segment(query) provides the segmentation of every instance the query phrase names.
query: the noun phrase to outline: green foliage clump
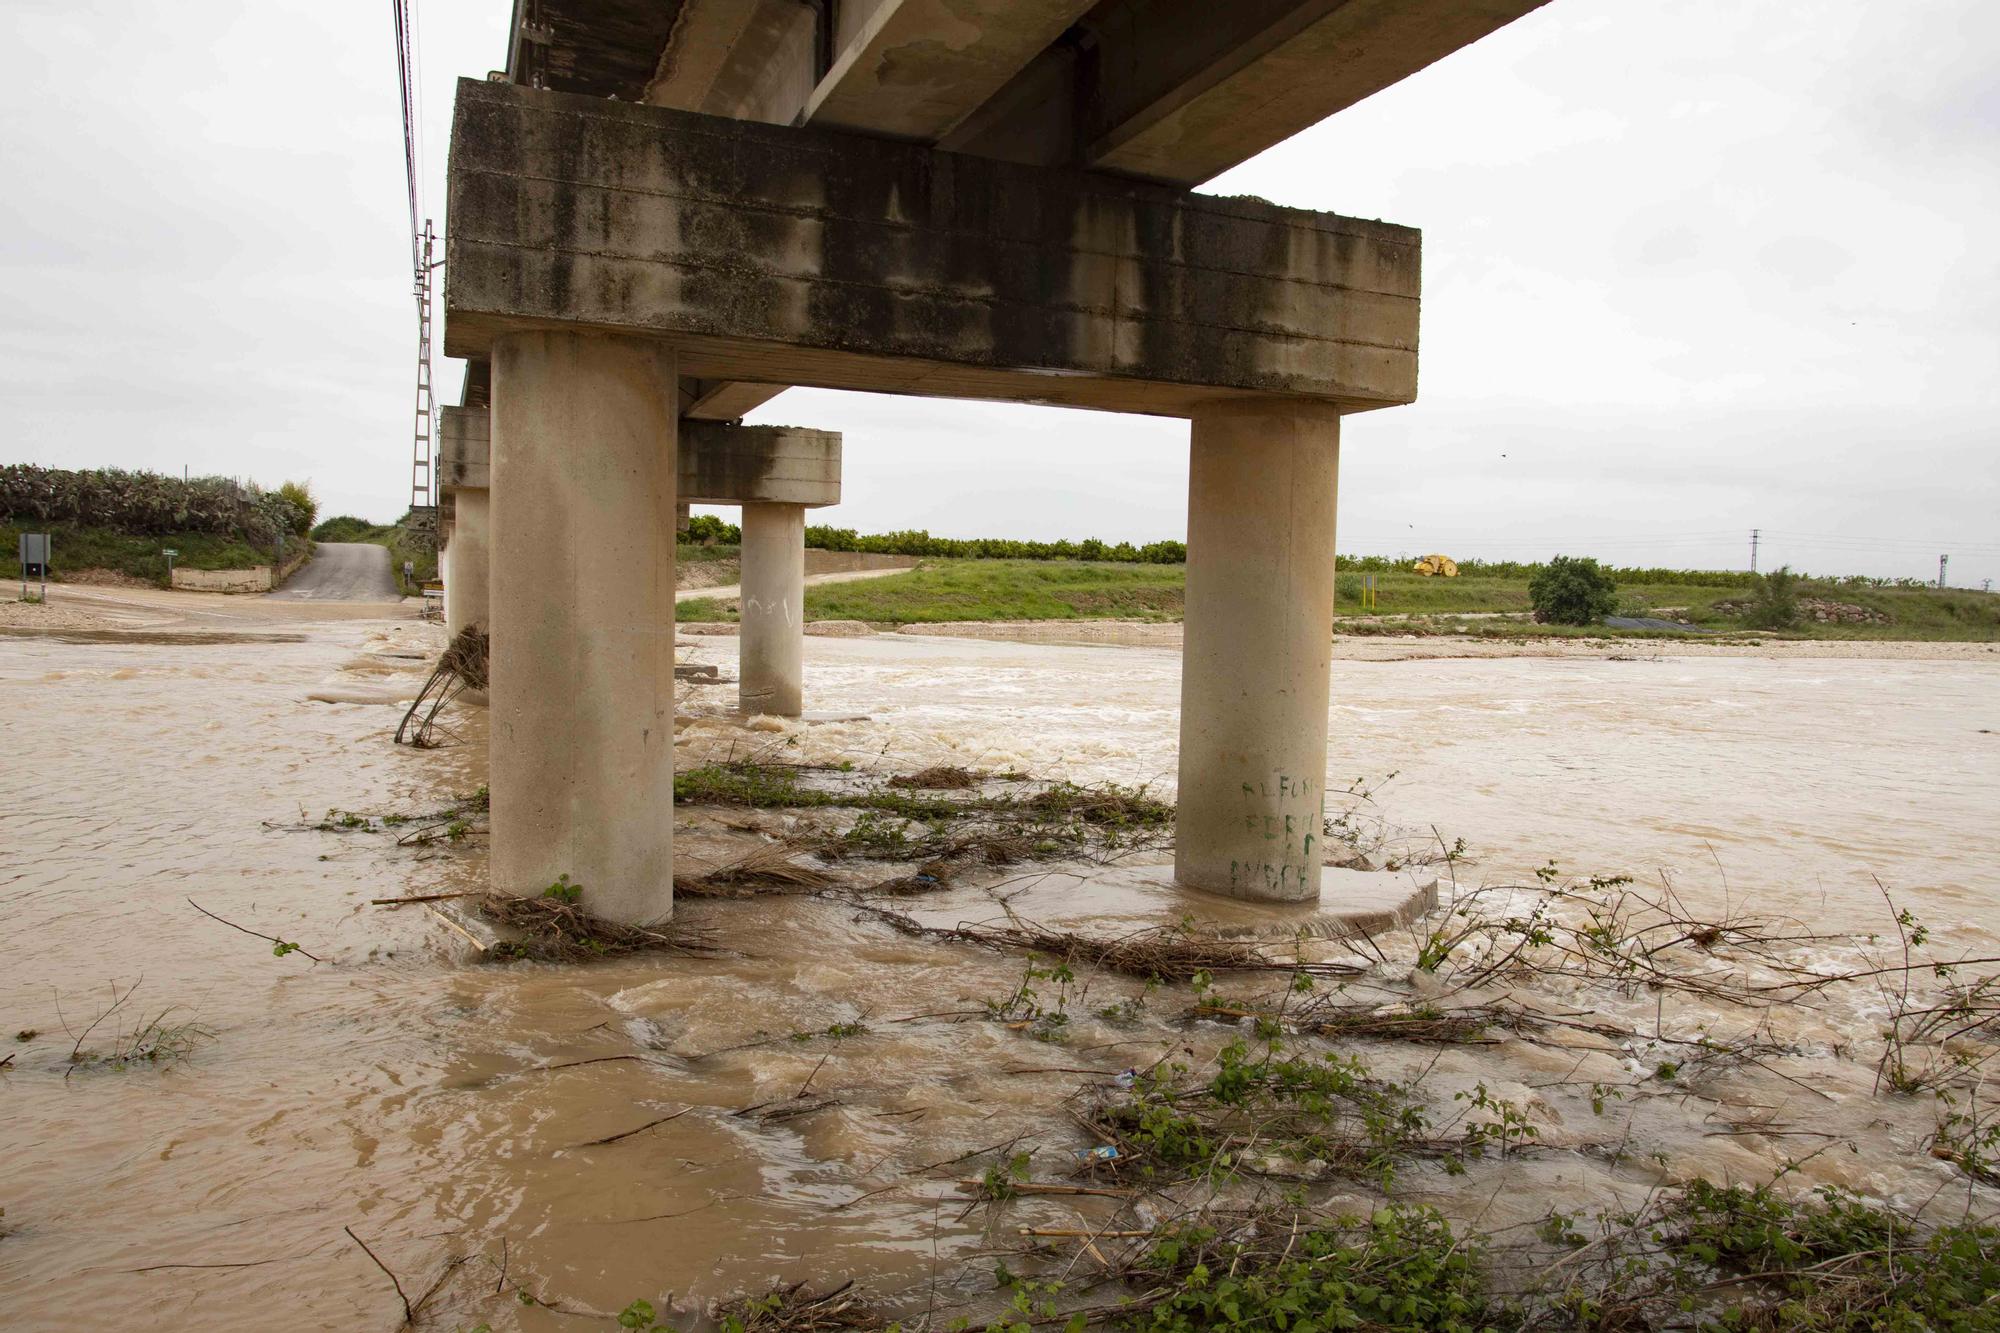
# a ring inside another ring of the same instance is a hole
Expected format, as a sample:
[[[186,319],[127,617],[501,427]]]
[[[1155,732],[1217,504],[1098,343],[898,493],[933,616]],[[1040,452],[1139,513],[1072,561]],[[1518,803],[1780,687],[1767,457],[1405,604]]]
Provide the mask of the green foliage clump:
[[[1969,1333],[2000,1328],[2000,1225],[1969,1219],[1926,1230],[1896,1212],[1829,1185],[1800,1200],[1788,1199],[1769,1184],[1749,1188],[1697,1179],[1639,1213],[1602,1217],[1596,1257],[1574,1274],[1533,1325],[1592,1329],[1682,1327],[1733,1333],[1783,1329],[1811,1333]],[[1572,1247],[1583,1241],[1579,1232],[1565,1240]]]
[[[1592,624],[1613,612],[1618,604],[1615,580],[1593,558],[1558,555],[1535,573],[1529,583],[1530,601],[1538,621],[1580,626]]]
[[[1367,1329],[1390,1333],[1469,1333],[1495,1325],[1480,1273],[1481,1248],[1475,1240],[1455,1235],[1449,1223],[1431,1208],[1392,1206],[1376,1212],[1367,1225],[1321,1226],[1301,1233],[1290,1243],[1281,1228],[1276,1239],[1220,1239],[1212,1229],[1201,1226],[1167,1230],[1144,1261],[1144,1269],[1167,1287],[1164,1295],[1142,1313],[1118,1319],[1116,1327],[1153,1333],[1191,1333],[1221,1328],[1285,1330],[1289,1333],[1320,1333],[1324,1330]]]
[[[715,515],[696,515],[691,518],[683,540],[690,545],[702,546],[723,545],[740,545],[742,538],[740,525],[728,523]]]
[[[354,515],[336,515],[319,522],[311,531],[310,535],[315,541],[343,543],[384,542],[393,529],[388,525],[373,524]]]
[[[299,537],[307,537],[313,529],[320,504],[310,491],[310,484],[288,481],[281,485],[276,493],[277,498],[288,510],[288,531]]]
[[[1102,1105],[1094,1118],[1116,1138],[1144,1154],[1151,1168],[1176,1175],[1316,1173],[1320,1168],[1389,1180],[1400,1158],[1422,1147],[1427,1124],[1422,1104],[1407,1088],[1375,1078],[1360,1060],[1330,1053],[1292,1052],[1273,1036],[1258,1052],[1240,1038],[1219,1052],[1217,1071],[1206,1084],[1191,1082],[1186,1066],[1177,1063],[1156,1068],[1136,1084],[1127,1097]]]
[[[25,464],[0,464],[0,522],[27,530],[45,530],[64,524],[150,537],[172,534],[200,534],[235,539],[268,553],[283,535],[294,531],[295,509],[282,495],[222,477],[176,478],[161,474],[113,469],[69,470]]]
[[[1743,615],[1744,623],[1750,627],[1774,630],[1791,629],[1799,623],[1799,577],[1786,566],[1757,577],[1751,600]]]

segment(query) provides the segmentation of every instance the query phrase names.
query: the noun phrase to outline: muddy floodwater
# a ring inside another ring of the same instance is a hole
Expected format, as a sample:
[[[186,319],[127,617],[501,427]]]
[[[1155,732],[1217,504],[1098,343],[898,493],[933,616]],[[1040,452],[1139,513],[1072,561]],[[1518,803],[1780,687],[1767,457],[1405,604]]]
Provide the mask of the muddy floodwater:
[[[370,900],[464,890],[484,875],[480,837],[401,847],[393,834],[308,828],[331,810],[425,812],[485,783],[483,713],[448,714],[457,744],[425,752],[391,746],[388,735],[442,640],[419,622],[315,619],[311,609],[187,633],[0,637],[0,907],[0,1155],[0,1324],[23,1331],[133,1322],[166,1329],[397,1328],[400,1300],[349,1228],[424,1302],[420,1328],[598,1328],[636,1296],[688,1310],[785,1281],[857,1279],[914,1319],[973,1298],[963,1263],[1030,1226],[1075,1224],[1076,1200],[1021,1199],[999,1220],[954,1190],[1005,1150],[1055,1165],[1088,1143],[1059,1107],[1078,1083],[1219,1041],[1151,1017],[1096,1017],[1139,985],[1098,976],[1059,1045],[968,1016],[1020,983],[1021,957],[899,935],[842,903],[809,896],[683,903],[681,915],[727,945],[718,958],[641,957],[581,966],[482,963],[432,914]],[[1672,884],[1693,911],[1775,913],[1825,932],[1892,932],[1891,900],[1959,952],[2000,955],[2000,657],[1784,659],[1640,656],[1337,662],[1328,789],[1373,791],[1355,814],[1406,845],[1466,840],[1465,883],[1531,883],[1538,867]],[[1573,1085],[1622,1077],[1623,1056],[1521,1043],[1378,1054],[1391,1072],[1422,1066],[1438,1101],[1479,1082],[1514,1089],[1558,1151],[1453,1176],[1418,1164],[1398,1176],[1400,1196],[1507,1222],[1632,1197],[1687,1169],[1746,1180],[1849,1132],[1883,1148],[1823,1154],[1811,1174],[1907,1202],[1966,1185],[1920,1148],[1931,1108],[1870,1097],[1870,1060],[1847,1058],[1873,1022],[1866,996],[1791,1024],[1779,1073],[1728,1072],[1698,1098],[1633,1099],[1594,1117]],[[693,692],[681,730],[684,761],[753,754],[898,774],[935,763],[1173,789],[1178,657],[1160,649],[881,636],[808,640],[807,706],[868,719],[749,731],[725,717],[729,686]],[[154,1018],[178,1043],[166,1059],[116,1061],[120,1039]],[[733,677],[734,639],[713,636],[683,652]],[[1607,1137],[1645,1149],[1628,1161],[1582,1150]],[[794,1116],[757,1115],[808,1090],[821,1099]],[[261,934],[303,946],[282,957]]]

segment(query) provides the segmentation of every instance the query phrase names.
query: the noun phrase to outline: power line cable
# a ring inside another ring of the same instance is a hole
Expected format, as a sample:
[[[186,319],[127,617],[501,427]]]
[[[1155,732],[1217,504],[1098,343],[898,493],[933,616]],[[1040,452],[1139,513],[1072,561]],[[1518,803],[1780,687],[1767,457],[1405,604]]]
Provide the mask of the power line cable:
[[[410,0],[391,0],[395,37],[406,166],[406,178],[413,273],[421,273],[420,230],[418,222],[420,214],[420,126],[414,70],[415,58]]]

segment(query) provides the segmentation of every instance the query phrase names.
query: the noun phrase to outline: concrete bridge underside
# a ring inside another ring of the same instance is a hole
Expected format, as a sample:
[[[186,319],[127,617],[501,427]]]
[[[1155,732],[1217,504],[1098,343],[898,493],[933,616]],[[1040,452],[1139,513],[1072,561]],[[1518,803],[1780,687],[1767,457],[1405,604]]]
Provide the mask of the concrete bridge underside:
[[[446,280],[446,352],[473,361],[467,397],[491,430],[486,529],[468,545],[489,547],[495,887],[533,893],[563,873],[589,886],[594,911],[623,921],[657,921],[671,913],[675,509],[689,497],[745,503],[745,585],[780,603],[799,592],[795,558],[805,503],[771,465],[725,487],[692,479],[743,439],[701,422],[738,416],[790,385],[1036,402],[1182,417],[1193,427],[1176,876],[1186,887],[1270,901],[1317,901],[1332,622],[1334,519],[1340,416],[1415,399],[1421,239],[1409,229],[1185,189],[1534,7],[1532,3],[1377,0],[1245,4],[1223,12],[1172,3],[966,0],[682,0],[520,0],[506,80],[460,83],[454,128]],[[795,625],[761,632],[778,711],[796,711]]]

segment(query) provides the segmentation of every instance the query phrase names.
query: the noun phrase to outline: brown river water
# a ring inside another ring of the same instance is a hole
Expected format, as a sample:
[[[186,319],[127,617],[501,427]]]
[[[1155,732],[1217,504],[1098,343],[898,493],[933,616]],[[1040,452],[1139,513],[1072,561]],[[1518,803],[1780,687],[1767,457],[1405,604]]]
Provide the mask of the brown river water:
[[[1021,958],[895,935],[838,902],[807,897],[683,902],[681,918],[713,929],[730,954],[565,966],[479,963],[422,908],[371,908],[369,899],[466,888],[484,872],[479,841],[414,850],[378,834],[287,830],[330,809],[425,811],[485,782],[481,711],[453,714],[460,745],[425,752],[391,746],[392,699],[413,694],[442,635],[413,621],[327,620],[322,607],[218,623],[204,631],[0,637],[0,898],[9,928],[0,953],[0,1229],[0,1325],[25,1331],[140,1319],[153,1328],[397,1328],[403,1313],[387,1279],[343,1230],[351,1227],[424,1303],[420,1328],[594,1329],[636,1296],[688,1310],[785,1281],[857,1279],[909,1318],[960,1310],[1019,1228],[1105,1215],[1058,1197],[969,1212],[957,1187],[1010,1143],[1052,1176],[1085,1140],[1059,1106],[1076,1086],[1183,1046],[1198,1060],[1231,1033],[1080,1016],[1062,1047],[965,1015],[1020,981]],[[1669,877],[1692,906],[1798,917],[1817,931],[1892,931],[1884,888],[1958,952],[2000,954],[2000,657],[1933,660],[1701,657],[1339,661],[1329,786],[1377,785],[1361,814],[1411,843],[1466,838],[1460,880],[1518,884],[1553,857],[1565,873]],[[1398,1194],[1497,1225],[1633,1197],[1686,1170],[1749,1179],[1835,1139],[1804,1173],[1910,1203],[1965,1186],[1918,1149],[1933,1109],[1869,1096],[1872,1061],[1846,1049],[1870,1029],[1872,998],[1781,1021],[1798,1046],[1782,1073],[1726,1072],[1700,1096],[1640,1097],[1594,1117],[1577,1084],[1621,1078],[1654,1057],[1526,1045],[1370,1053],[1397,1077],[1422,1067],[1434,1101],[1483,1082],[1522,1101],[1554,1148],[1618,1139],[1644,1158],[1562,1151],[1483,1165],[1459,1179],[1422,1166],[1398,1176]],[[870,718],[750,732],[721,717],[729,686],[694,692],[683,761],[748,752],[897,773],[938,762],[1172,788],[1178,661],[1167,650],[887,636],[808,640],[808,706]],[[121,1068],[69,1059],[75,1037],[129,986],[133,995],[79,1044],[100,1052],[139,1019],[196,1024],[205,1034],[181,1060]],[[809,1088],[829,1104],[792,1118],[740,1113]],[[200,915],[188,904],[303,946],[319,964]],[[734,640],[720,636],[683,654],[733,673]],[[1094,976],[1081,1016],[1141,988]],[[864,1036],[788,1039],[858,1021]]]

